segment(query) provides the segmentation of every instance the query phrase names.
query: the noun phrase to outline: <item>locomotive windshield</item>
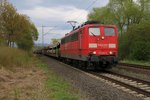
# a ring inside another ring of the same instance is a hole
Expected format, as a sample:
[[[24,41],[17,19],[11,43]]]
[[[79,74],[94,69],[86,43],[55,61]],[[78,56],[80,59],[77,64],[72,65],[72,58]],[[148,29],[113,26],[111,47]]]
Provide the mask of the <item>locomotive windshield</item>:
[[[105,36],[115,36],[115,32],[114,28],[106,28],[104,29],[105,33]]]
[[[89,28],[89,35],[92,36],[99,36],[100,34],[100,28]]]

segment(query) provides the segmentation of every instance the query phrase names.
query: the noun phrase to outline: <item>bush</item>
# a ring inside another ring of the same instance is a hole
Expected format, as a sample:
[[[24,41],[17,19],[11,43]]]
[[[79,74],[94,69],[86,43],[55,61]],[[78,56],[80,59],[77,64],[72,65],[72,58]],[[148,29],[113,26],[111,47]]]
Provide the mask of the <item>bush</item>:
[[[23,66],[27,66],[32,63],[32,59],[31,55],[30,55],[26,52],[22,50],[16,49],[17,48],[4,47],[0,46],[0,65],[6,67],[10,67],[8,68],[16,66],[22,67]]]
[[[149,21],[144,21],[146,22],[143,22],[139,24],[133,25],[129,28],[127,32],[120,37],[119,38],[119,49],[120,57],[123,59],[141,60],[150,60],[150,26],[149,28],[150,24]]]
[[[150,56],[149,58],[150,54],[150,51],[147,50],[150,50],[150,44],[148,45],[149,44],[142,41],[138,41],[134,43],[133,43],[130,55],[128,56],[132,59],[141,60],[149,60]]]

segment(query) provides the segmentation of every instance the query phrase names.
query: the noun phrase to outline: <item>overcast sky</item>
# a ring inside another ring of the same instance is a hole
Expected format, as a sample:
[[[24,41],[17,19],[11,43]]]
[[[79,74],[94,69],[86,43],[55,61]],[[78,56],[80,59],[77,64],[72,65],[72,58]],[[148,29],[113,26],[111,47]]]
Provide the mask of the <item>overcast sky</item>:
[[[39,32],[39,37],[38,41],[35,42],[37,43],[41,43],[41,32],[42,34],[41,27],[42,25],[47,26],[49,26],[44,28],[44,33],[49,33],[45,35],[44,36],[44,43],[50,43],[52,37],[53,38],[60,38],[62,37],[73,28],[68,24],[67,25],[67,21],[72,20],[74,20],[78,22],[78,23],[82,23],[86,21],[88,13],[90,12],[93,7],[100,7],[105,6],[108,2],[110,0],[98,0],[95,2],[94,2],[95,0],[9,0],[16,8],[19,13],[25,14],[29,16],[30,18],[35,24]]]

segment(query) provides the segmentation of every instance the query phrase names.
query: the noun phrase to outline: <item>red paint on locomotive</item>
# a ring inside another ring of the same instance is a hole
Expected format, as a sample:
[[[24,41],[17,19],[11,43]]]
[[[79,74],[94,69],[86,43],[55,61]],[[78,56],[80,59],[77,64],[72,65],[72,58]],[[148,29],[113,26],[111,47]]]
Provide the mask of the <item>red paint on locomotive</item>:
[[[90,54],[92,54],[98,57],[108,56],[112,56],[116,58],[115,59],[117,62],[118,54],[118,35],[117,28],[115,25],[111,25],[93,24],[87,24],[77,29],[70,32],[71,33],[66,34],[66,36],[61,39],[61,45],[60,47],[61,57],[73,59],[85,61],[87,61]]]

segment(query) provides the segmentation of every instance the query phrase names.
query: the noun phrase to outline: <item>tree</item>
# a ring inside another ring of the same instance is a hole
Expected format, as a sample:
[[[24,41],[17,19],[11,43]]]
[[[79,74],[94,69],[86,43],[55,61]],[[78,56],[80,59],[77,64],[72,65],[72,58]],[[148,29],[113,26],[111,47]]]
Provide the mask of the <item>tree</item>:
[[[31,27],[31,31],[30,29],[33,40],[35,40],[35,42],[38,38],[38,31],[34,24],[32,22],[30,23]]]
[[[129,59],[144,60],[150,60],[150,40],[149,42],[150,38],[150,22],[144,21],[142,22],[138,23],[140,24],[135,24],[129,27],[128,31],[124,34],[122,40],[121,44],[123,44],[120,47],[121,55],[119,56]]]
[[[57,39],[53,38],[52,40],[51,38],[52,44],[53,45],[58,45],[56,44],[60,43],[60,39]]]
[[[148,0],[138,0],[138,3],[140,7],[141,12],[143,12],[143,19],[141,20],[150,20],[150,1]]]
[[[29,51],[30,48],[31,49],[34,43],[33,41],[38,39],[38,32],[35,26],[31,21],[29,17],[25,15],[17,13],[17,11],[13,6],[13,5],[8,2],[6,1],[8,0],[1,0],[0,5],[0,26],[1,24],[0,29],[0,41],[2,37],[3,39],[4,37],[4,42],[7,43],[8,46],[13,47],[16,43],[19,48],[26,49],[27,51],[27,47]]]
[[[7,41],[7,45],[11,46],[12,38],[15,34],[16,28],[16,24],[15,24],[17,21],[18,15],[15,8],[14,8],[12,4],[10,4],[6,1],[4,1],[3,4],[2,8],[3,6],[3,12],[1,13],[1,17],[3,22],[2,23],[3,28],[2,32],[3,30],[3,35],[4,37]]]
[[[149,1],[147,0],[140,0],[137,2],[136,2],[133,0],[110,0],[110,1],[107,6],[100,8],[94,8],[92,12],[88,15],[88,19],[91,20],[96,20],[100,21],[100,19],[103,23],[108,24],[115,24],[117,25],[119,29],[121,34],[125,32],[125,31],[129,29],[127,28],[131,25],[140,23],[142,20],[146,19],[145,16],[150,14],[146,14],[149,13],[149,9],[148,11],[146,10],[150,8],[148,7]],[[147,18],[148,20],[148,17]]]
[[[101,8],[93,8],[93,11],[88,15],[88,19],[91,20],[97,21],[104,24],[110,24],[111,22],[111,24],[115,22],[112,20],[114,16],[113,15],[109,10],[107,7],[103,7]]]
[[[16,31],[16,34],[15,39],[14,39],[20,49],[21,48],[27,50],[29,50],[33,47],[34,43],[34,42],[32,41],[37,40],[38,36],[38,34],[37,30],[35,26],[30,20],[28,16],[24,15],[21,15],[21,13],[18,19],[18,25],[19,25],[17,30],[19,31]]]

